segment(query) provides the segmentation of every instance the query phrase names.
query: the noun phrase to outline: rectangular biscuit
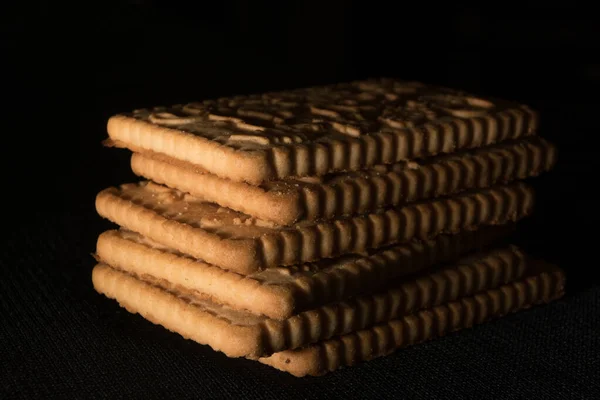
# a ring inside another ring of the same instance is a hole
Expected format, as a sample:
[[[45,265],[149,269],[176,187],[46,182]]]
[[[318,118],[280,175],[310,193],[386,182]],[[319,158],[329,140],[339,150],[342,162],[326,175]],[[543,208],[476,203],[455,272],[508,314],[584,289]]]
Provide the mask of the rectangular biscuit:
[[[371,212],[381,207],[395,206],[414,201],[452,194],[468,189],[481,188],[535,176],[552,168],[556,161],[556,149],[554,145],[538,137],[516,140],[468,151],[434,157],[425,160],[376,166],[368,170],[326,174],[321,177],[290,178],[283,180],[267,182],[257,186],[221,178],[189,163],[180,161],[157,153],[133,153],[131,160],[131,166],[134,173],[157,183],[189,193],[197,197],[246,214],[282,225],[289,225],[299,221],[312,221]]]
[[[483,225],[501,224],[523,218],[532,210],[534,199],[533,190],[522,182],[459,194],[451,197],[410,204],[405,207],[384,210],[361,216],[311,223],[301,223],[288,227],[281,227],[214,204],[201,201],[188,194],[149,182],[142,182],[105,189],[96,196],[96,209],[100,215],[128,229],[139,233],[161,244],[214,265],[243,274],[250,274],[266,268],[297,264],[350,253],[359,253],[374,248],[415,239],[427,239],[441,233],[453,233]]]
[[[254,184],[294,176],[317,176],[336,171],[359,170],[379,164],[386,164],[443,153],[451,153],[460,149],[474,148],[534,134],[538,126],[538,115],[527,106],[499,99],[485,98],[456,90],[400,80],[380,79],[253,95],[231,97],[166,107],[136,110],[110,117],[107,128],[111,143],[116,146],[159,153],[194,164],[220,177]]]
[[[386,249],[373,250],[367,255],[350,255],[334,259],[324,259],[314,263],[288,267],[275,267],[246,276],[231,272],[184,255],[131,231],[123,230],[113,230],[102,233],[97,240],[96,257],[98,261],[133,275],[166,282],[188,292],[193,296],[207,298],[214,302],[274,319],[286,319],[297,313],[330,303],[347,299],[361,293],[371,293],[389,284],[390,280],[418,272],[438,264],[451,262],[468,253],[481,252],[491,247],[514,230],[513,223],[504,226],[485,227],[452,235],[439,235],[433,239],[424,241],[414,240],[405,244],[392,246]]]
[[[263,363],[298,377],[323,375],[342,367],[350,366],[392,353],[401,348],[440,337],[452,332],[472,327],[477,324],[537,305],[548,303],[563,296],[564,292],[565,276],[559,268],[549,267],[535,276],[469,297],[421,311],[371,328],[344,335],[296,350],[287,350],[258,360]]]
[[[375,295],[365,295],[345,301],[326,305],[297,314],[283,321],[275,320],[217,304],[208,300],[191,296],[166,282],[134,276],[100,263],[93,271],[93,284],[97,291],[116,300],[132,313],[139,313],[145,318],[168,329],[232,357],[242,357],[255,358],[283,350],[296,348],[338,335],[365,328],[413,312],[508,283],[524,275],[526,267],[525,256],[517,248],[509,247],[469,258],[460,263],[442,268],[431,273],[423,274],[402,280],[386,290]]]

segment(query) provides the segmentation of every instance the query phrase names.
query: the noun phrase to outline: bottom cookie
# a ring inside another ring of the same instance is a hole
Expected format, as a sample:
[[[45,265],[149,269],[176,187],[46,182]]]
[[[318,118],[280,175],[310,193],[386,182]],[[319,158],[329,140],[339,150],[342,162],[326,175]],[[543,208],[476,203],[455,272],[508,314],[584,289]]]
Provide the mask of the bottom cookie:
[[[268,357],[260,358],[260,362],[289,373],[297,377],[322,375],[340,368],[350,366],[392,353],[400,348],[430,340],[458,330],[469,328],[479,323],[540,304],[547,303],[563,296],[565,279],[563,272],[557,267],[546,265],[540,265],[540,271],[536,274],[512,283],[446,304],[423,310],[393,321],[310,345],[301,349],[282,351]]]
[[[551,301],[563,295],[564,276],[559,268],[543,264],[530,266],[527,277],[514,280],[510,283],[447,303],[433,307],[365,329],[361,329],[293,350],[280,351],[257,360],[263,363],[296,376],[321,375],[339,368],[386,355],[401,347],[421,342],[501,316],[534,305]],[[100,266],[94,269],[94,283],[97,289],[118,300],[130,312],[139,312],[147,319],[201,343],[206,341],[201,337],[204,325],[210,322],[218,328],[233,323],[226,316],[209,321],[200,318],[195,306],[162,289],[150,285],[106,266]],[[219,341],[226,341],[229,347],[241,346],[246,340],[242,330],[236,334],[210,335],[214,348],[224,347]],[[112,293],[112,286],[127,288],[126,292]],[[271,329],[264,334],[272,334]],[[265,326],[273,328],[272,323]]]
[[[146,275],[134,276],[101,263],[93,269],[92,278],[96,290],[110,298],[115,299],[130,312],[139,313],[148,320],[180,334],[184,337],[206,345],[231,357],[242,357],[257,359],[281,351],[298,348],[330,338],[360,330],[416,312],[507,284],[530,274],[526,256],[513,246],[484,253],[472,255],[453,264],[439,267],[430,271],[389,283],[389,287],[378,293],[359,296],[345,301],[328,304],[303,312],[281,321],[267,318],[215,303],[207,299],[199,298],[166,281],[156,280]]]

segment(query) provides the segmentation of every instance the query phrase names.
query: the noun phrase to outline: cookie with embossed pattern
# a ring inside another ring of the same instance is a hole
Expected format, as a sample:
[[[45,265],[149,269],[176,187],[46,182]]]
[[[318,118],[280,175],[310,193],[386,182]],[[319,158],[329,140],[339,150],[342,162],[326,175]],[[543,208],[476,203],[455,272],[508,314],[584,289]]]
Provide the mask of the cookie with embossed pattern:
[[[322,306],[293,316],[283,321],[274,320],[214,303],[210,300],[192,296],[186,291],[166,281],[155,280],[146,275],[137,277],[102,264],[95,267],[92,276],[95,290],[117,301],[131,312],[139,313],[147,319],[232,357],[256,358],[284,350],[293,349],[328,338],[362,329],[409,314],[421,309],[428,308],[506,284],[522,277],[525,272],[527,263],[524,254],[516,248],[508,247],[471,257],[456,264],[441,268],[433,272],[419,275],[391,284],[388,289],[374,295],[370,294],[345,301]]]
[[[452,233],[485,225],[497,225],[523,218],[532,210],[534,199],[533,189],[521,182],[468,192],[450,197],[412,203],[404,207],[380,210],[371,214],[282,227],[196,198],[188,194],[149,182],[143,182],[105,189],[96,196],[96,208],[99,214],[123,227],[143,235],[161,244],[214,265],[243,274],[250,274],[267,268],[298,264],[351,253],[359,253],[386,245],[417,239],[427,239],[442,233]]]
[[[383,207],[400,205],[404,203],[456,193],[468,189],[488,187],[492,185],[535,176],[552,168],[556,161],[557,152],[554,145],[540,138],[534,138],[507,142],[474,150],[434,157],[423,161],[378,165],[368,170],[327,174],[321,177],[288,178],[283,180],[266,182],[258,186],[221,178],[195,166],[157,153],[133,153],[131,161],[132,169],[136,174],[153,181],[191,194],[197,197],[246,214],[282,225],[290,225],[298,221],[312,221],[365,213]]]
[[[418,272],[440,263],[453,261],[468,253],[480,252],[500,241],[514,231],[513,223],[505,226],[485,227],[452,235],[438,235],[435,239],[423,241],[412,241],[406,244],[371,251],[369,255],[350,255],[297,266],[272,268],[246,276],[227,271],[199,260],[186,256],[133,232],[125,230],[113,230],[102,233],[97,240],[96,257],[98,261],[137,276],[148,277],[153,280],[165,282],[188,292],[191,296],[210,299],[214,302],[274,319],[286,319],[297,313],[330,303],[347,299],[361,293],[369,293],[386,285],[390,280]]]
[[[485,98],[460,91],[400,80],[380,79],[253,95],[231,97],[179,105],[138,110],[113,116],[108,121],[109,144],[142,152],[151,151],[193,164],[220,177],[255,184],[295,176],[318,176],[337,171],[354,171],[381,164],[386,164],[465,149],[474,148],[534,134],[538,125],[538,114],[525,105],[499,99]]]

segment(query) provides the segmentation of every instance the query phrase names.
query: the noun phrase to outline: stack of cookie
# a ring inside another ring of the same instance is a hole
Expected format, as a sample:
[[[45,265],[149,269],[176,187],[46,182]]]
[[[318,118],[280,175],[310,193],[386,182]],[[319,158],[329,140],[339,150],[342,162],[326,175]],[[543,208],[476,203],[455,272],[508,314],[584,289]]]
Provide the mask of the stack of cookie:
[[[253,359],[298,376],[321,374],[387,354],[397,349],[561,297],[565,278],[558,268],[533,260],[507,241],[519,221],[534,210],[534,193],[525,180],[552,168],[557,155],[554,146],[537,136],[537,114],[526,106],[413,82],[382,79],[144,109],[110,118],[107,144],[132,150],[131,169],[145,180],[103,190],[96,199],[98,213],[121,227],[99,235],[93,279],[96,290],[117,301],[128,310],[181,335],[231,356]]]

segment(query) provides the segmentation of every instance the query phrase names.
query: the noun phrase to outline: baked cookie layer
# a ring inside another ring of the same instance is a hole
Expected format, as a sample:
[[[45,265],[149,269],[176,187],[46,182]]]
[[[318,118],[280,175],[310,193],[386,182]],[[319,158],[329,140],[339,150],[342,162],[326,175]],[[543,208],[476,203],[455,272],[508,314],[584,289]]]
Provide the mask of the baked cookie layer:
[[[453,235],[439,235],[431,240],[414,240],[408,243],[370,251],[368,255],[350,255],[296,266],[272,268],[246,276],[222,269],[182,254],[131,231],[113,230],[102,233],[97,240],[97,260],[133,275],[166,282],[187,292],[194,297],[207,298],[216,303],[281,320],[303,311],[334,302],[344,300],[362,293],[371,293],[387,285],[392,280],[424,270],[438,264],[451,262],[468,253],[478,253],[490,248],[514,231],[514,223],[502,226],[486,227]]]
[[[385,164],[487,145],[534,134],[538,126],[538,114],[525,105],[499,99],[487,98],[456,90],[400,80],[381,79],[245,96],[238,96],[172,106],[138,110],[113,116],[109,119],[107,128],[111,144],[140,151],[151,151],[194,164],[220,177],[254,184],[294,176],[318,176],[337,171],[355,171],[379,164]]]
[[[367,215],[330,220],[314,223],[301,223],[288,227],[279,226],[196,198],[188,194],[149,182],[143,182],[105,189],[96,196],[96,209],[100,215],[128,229],[139,233],[161,244],[214,265],[243,274],[249,274],[271,267],[291,265],[352,253],[359,253],[386,245],[403,242],[413,239],[427,239],[442,233],[452,233],[485,225],[501,224],[522,218],[532,211],[534,196],[532,189],[522,182],[463,193],[455,196],[410,204],[405,207],[382,210]]]
[[[401,348],[442,336],[451,332],[471,327],[477,324],[537,305],[548,303],[563,296],[565,281],[564,273],[556,267],[548,266],[540,273],[517,282],[505,285],[497,289],[490,290],[452,302],[417,312],[372,328],[344,335],[309,346],[303,349],[283,351],[258,361],[299,377],[310,375],[322,375],[342,367],[349,366],[389,354]]]
[[[425,160],[379,165],[363,171],[332,173],[319,177],[289,178],[283,180],[267,182],[257,186],[221,178],[189,163],[184,162],[156,153],[133,153],[131,160],[132,170],[138,175],[157,183],[189,193],[197,197],[246,214],[282,225],[290,225],[298,221],[312,221],[366,213],[383,207],[396,206],[415,201],[447,195],[470,189],[481,188],[535,176],[552,168],[556,162],[557,152],[554,145],[538,137],[534,137],[452,154],[434,157]]]
[[[138,277],[120,271],[100,263],[93,271],[93,283],[97,291],[116,300],[131,312],[141,314],[144,318],[232,357],[242,357],[255,358],[284,350],[296,348],[338,335],[358,330],[411,313],[505,284],[523,276],[526,269],[525,255],[516,248],[509,247],[466,259],[456,264],[400,281],[387,290],[374,295],[365,295],[348,300],[323,306],[297,314],[283,321],[274,320],[214,303],[209,300],[195,297],[166,281],[154,280],[146,275]]]

